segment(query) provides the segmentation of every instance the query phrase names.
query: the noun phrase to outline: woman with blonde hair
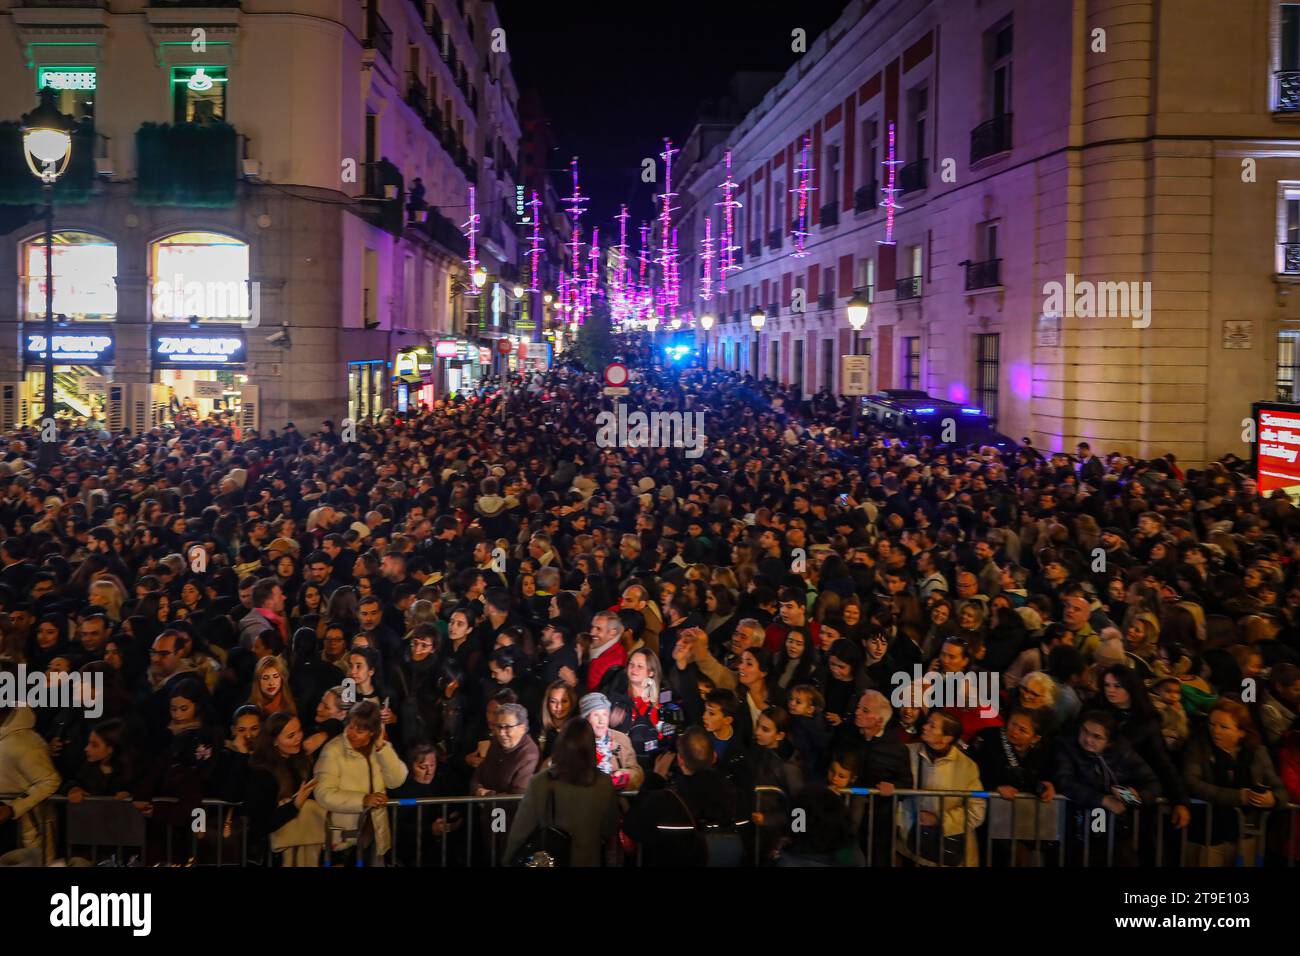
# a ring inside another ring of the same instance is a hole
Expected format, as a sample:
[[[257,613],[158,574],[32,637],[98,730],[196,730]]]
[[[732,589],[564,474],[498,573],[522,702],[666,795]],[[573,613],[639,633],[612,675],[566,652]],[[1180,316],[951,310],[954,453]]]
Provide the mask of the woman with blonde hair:
[[[288,671],[283,661],[277,656],[267,656],[258,661],[255,669],[252,690],[247,702],[260,708],[263,714],[284,713],[297,714],[296,705],[291,692]]]
[[[91,582],[88,593],[88,603],[100,608],[115,624],[121,622],[121,610],[126,598],[125,590],[119,581],[114,576],[106,576]]]

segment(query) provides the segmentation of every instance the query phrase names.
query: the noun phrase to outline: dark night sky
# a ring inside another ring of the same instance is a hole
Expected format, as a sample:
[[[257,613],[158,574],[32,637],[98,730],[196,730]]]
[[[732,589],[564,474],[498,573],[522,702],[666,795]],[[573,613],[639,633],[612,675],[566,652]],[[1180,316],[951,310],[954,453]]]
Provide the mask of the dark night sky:
[[[605,236],[620,202],[628,202],[634,221],[650,216],[654,186],[641,184],[641,159],[660,153],[665,134],[680,144],[692,129],[700,104],[724,92],[729,76],[737,70],[786,70],[799,56],[791,51],[791,31],[799,26],[807,31],[808,45],[842,12],[846,0],[749,0],[608,0],[602,4],[585,0],[497,0],[519,89],[537,88],[559,143],[551,163],[559,193],[569,194],[567,170],[570,157],[578,154],[583,192],[593,198],[585,223],[601,225]]]

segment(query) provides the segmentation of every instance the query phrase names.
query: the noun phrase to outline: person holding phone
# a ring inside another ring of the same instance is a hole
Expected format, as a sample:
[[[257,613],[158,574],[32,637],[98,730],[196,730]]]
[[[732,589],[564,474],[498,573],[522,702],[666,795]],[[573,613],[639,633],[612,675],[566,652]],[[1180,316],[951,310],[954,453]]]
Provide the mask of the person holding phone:
[[[1260,812],[1288,803],[1288,795],[1267,751],[1262,745],[1249,710],[1244,704],[1226,697],[1218,700],[1208,712],[1206,729],[1189,740],[1184,757],[1183,772],[1191,798],[1204,801],[1213,809],[1208,822],[1206,807],[1196,806],[1189,834],[1197,853],[1196,865],[1209,866],[1254,865],[1258,850],[1257,843]]]

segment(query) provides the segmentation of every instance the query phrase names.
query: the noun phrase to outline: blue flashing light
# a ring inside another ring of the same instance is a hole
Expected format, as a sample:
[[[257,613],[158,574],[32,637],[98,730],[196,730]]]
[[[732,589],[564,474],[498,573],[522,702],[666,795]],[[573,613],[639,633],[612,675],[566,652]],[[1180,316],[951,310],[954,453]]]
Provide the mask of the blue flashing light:
[[[982,414],[982,410],[978,408],[964,407],[961,410],[962,414],[971,415],[978,415]]]
[[[937,409],[933,407],[916,408],[913,413],[920,415],[930,415],[936,413]]]

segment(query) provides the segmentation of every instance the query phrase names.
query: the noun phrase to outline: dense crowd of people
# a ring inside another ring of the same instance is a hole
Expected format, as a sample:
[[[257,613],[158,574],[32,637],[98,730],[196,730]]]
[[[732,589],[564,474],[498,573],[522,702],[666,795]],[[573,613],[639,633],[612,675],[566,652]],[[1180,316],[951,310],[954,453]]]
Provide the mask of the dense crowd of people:
[[[851,403],[721,371],[643,371],[625,402],[639,410],[704,412],[706,449],[599,447],[595,417],[609,405],[595,375],[562,366],[501,392],[491,386],[411,415],[341,427],[239,434],[216,422],[134,435],[65,427],[57,465],[39,471],[35,432],[10,435],[0,453],[0,667],[103,682],[96,708],[0,705],[0,841],[53,856],[83,850],[58,831],[68,813],[128,802],[145,820],[147,863],[174,834],[197,863],[214,861],[223,841],[246,840],[249,860],[271,865],[556,861],[574,864],[968,865],[1108,858],[1111,862],[1286,863],[1300,856],[1300,666],[1300,513],[1282,493],[1264,499],[1235,457],[1184,472],[1172,455],[1144,461],[1079,445],[1074,454],[894,441],[858,420]],[[933,698],[899,677],[920,672],[993,678],[993,704]],[[207,827],[192,826],[200,807],[216,808]]]

